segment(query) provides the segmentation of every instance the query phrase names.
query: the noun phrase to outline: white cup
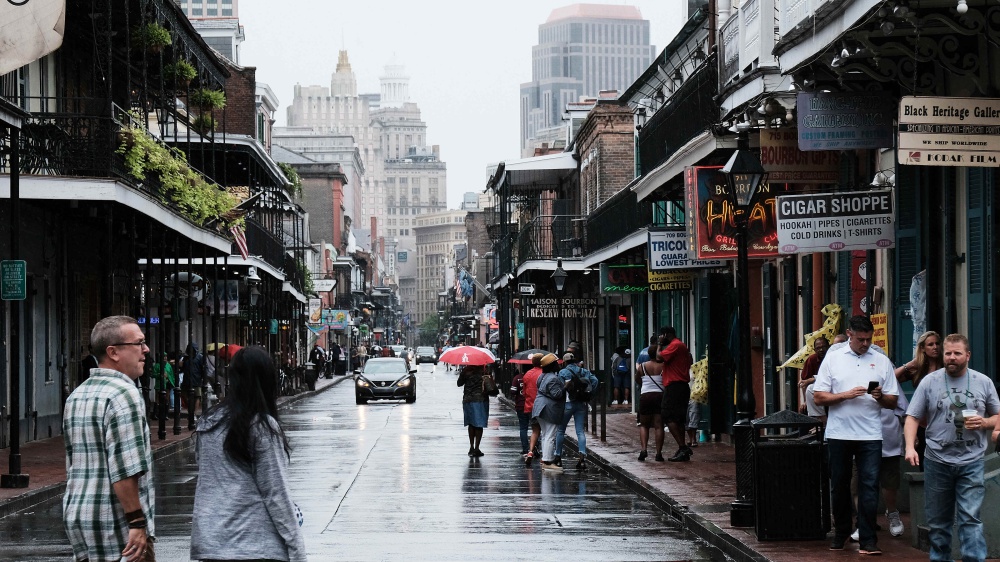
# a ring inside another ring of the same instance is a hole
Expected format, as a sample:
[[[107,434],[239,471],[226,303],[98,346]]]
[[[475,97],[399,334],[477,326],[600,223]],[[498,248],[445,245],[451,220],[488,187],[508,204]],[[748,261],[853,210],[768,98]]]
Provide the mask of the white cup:
[[[963,417],[964,418],[969,418],[978,415],[978,411],[974,409],[967,409],[962,411]]]

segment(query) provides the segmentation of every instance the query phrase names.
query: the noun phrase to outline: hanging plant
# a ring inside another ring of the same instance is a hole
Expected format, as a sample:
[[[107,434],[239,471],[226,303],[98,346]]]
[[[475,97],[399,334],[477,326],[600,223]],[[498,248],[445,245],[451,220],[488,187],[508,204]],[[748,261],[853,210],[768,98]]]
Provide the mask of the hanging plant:
[[[155,22],[151,22],[137,29],[135,33],[138,40],[143,47],[153,53],[159,53],[165,47],[172,44],[172,37],[167,29]]]
[[[189,166],[183,153],[159,143],[141,127],[129,126],[123,128],[117,153],[122,155],[127,173],[136,180],[143,181],[152,176],[159,180],[159,195],[163,203],[174,207],[184,216],[196,224],[202,225],[211,220],[221,218],[227,227],[241,221],[242,217],[231,213],[238,202],[237,198],[205,178]]]
[[[302,187],[301,178],[296,170],[290,165],[284,162],[277,162],[278,166],[289,182],[288,191],[294,197],[301,197],[302,193]]]
[[[189,97],[189,105],[197,107],[206,110],[222,109],[226,104],[225,92],[220,90],[206,89],[200,89],[191,93]]]
[[[200,114],[191,124],[192,129],[203,135],[205,135],[216,130],[218,123],[210,114]]]
[[[164,66],[164,79],[168,84],[173,85],[180,89],[186,89],[189,84],[197,75],[197,70],[189,62],[182,60],[178,60],[177,62]]]

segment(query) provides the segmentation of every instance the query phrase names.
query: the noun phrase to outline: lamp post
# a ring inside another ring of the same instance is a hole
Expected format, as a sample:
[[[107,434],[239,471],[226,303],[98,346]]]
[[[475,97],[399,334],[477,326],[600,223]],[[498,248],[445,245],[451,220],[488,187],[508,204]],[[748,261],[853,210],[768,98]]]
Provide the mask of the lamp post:
[[[753,199],[759,188],[766,180],[767,174],[758,158],[745,147],[745,139],[741,139],[740,146],[721,170],[726,176],[728,189],[727,197],[732,208],[736,226],[737,252],[738,327],[740,344],[737,379],[737,421],[734,425],[737,483],[737,497],[731,506],[731,525],[736,526],[752,526],[754,514],[752,455],[753,439],[751,420],[754,416],[756,408],[752,382],[752,366],[750,352],[750,300],[748,262],[748,218]]]

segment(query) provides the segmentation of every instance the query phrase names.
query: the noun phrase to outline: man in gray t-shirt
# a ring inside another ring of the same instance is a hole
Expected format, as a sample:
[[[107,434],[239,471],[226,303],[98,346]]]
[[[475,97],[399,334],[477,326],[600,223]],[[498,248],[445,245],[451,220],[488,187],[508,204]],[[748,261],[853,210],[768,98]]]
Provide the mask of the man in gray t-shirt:
[[[930,560],[951,560],[951,540],[956,510],[958,515],[959,532],[963,560],[984,560],[987,554],[980,509],[985,492],[983,456],[987,447],[990,430],[996,428],[1000,412],[1000,402],[994,382],[984,375],[967,368],[971,354],[966,336],[953,333],[944,339],[943,368],[924,377],[915,391],[907,411],[905,426],[905,457],[914,467],[920,463],[915,447],[918,426],[925,425],[927,443],[924,466],[925,511],[929,528]]]

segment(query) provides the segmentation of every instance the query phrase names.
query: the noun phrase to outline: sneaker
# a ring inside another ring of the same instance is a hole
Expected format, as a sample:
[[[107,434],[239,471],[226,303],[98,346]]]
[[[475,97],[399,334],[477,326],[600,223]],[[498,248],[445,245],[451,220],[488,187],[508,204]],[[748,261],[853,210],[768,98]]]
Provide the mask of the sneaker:
[[[865,555],[878,556],[882,554],[882,551],[874,544],[866,546],[861,546],[858,551],[860,555]]]
[[[472,447],[470,447],[470,448],[467,454],[468,454],[469,457],[471,457],[475,456],[475,449]]]
[[[554,464],[559,467],[562,468],[561,455],[556,455],[554,460]]]
[[[687,457],[693,456],[693,451],[690,446],[685,446],[683,449],[686,454],[689,456]]]
[[[904,531],[904,526],[902,522],[898,510],[893,512],[885,512],[889,522],[889,531],[892,537],[898,537],[902,535]]]
[[[675,455],[666,460],[670,462],[686,462],[690,461],[690,455],[683,449],[679,449]]]
[[[534,456],[530,451],[525,457],[524,462],[526,467],[530,468],[533,460],[533,456]]]
[[[662,454],[663,453],[657,453],[655,457],[655,460],[658,462],[664,462],[665,460]]]
[[[644,461],[647,457],[648,455],[646,450],[641,450],[638,456],[638,460],[640,461]]]
[[[855,529],[851,535],[849,537],[852,542],[859,542],[859,529]]]
[[[473,456],[476,457],[480,457],[484,456],[484,454],[480,449],[476,448],[473,453]]]
[[[556,471],[558,472],[563,470],[561,466],[557,465],[553,462],[549,462],[541,461],[541,467],[543,470]]]
[[[830,545],[829,550],[834,551],[844,550],[845,545],[846,541],[846,538],[834,536],[832,540]]]
[[[581,457],[578,462],[576,466],[577,471],[578,470],[586,470],[587,466],[587,465],[586,461],[584,457]]]

